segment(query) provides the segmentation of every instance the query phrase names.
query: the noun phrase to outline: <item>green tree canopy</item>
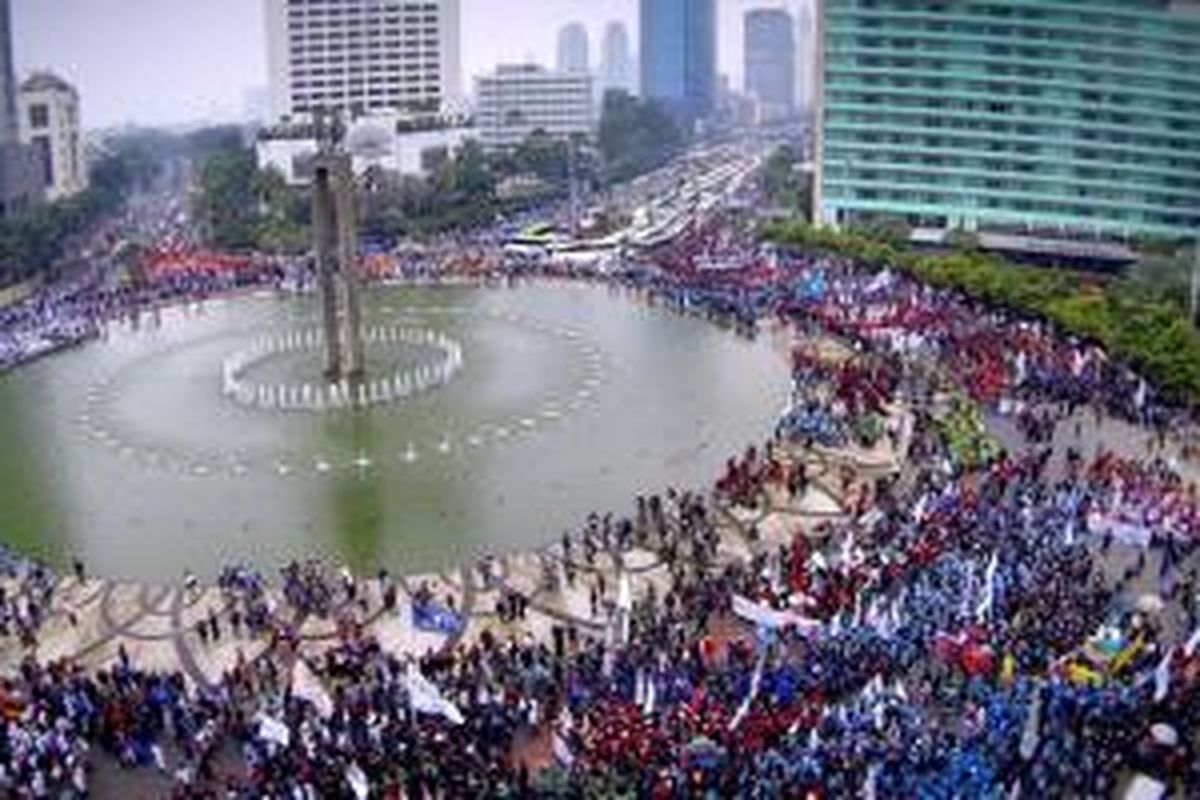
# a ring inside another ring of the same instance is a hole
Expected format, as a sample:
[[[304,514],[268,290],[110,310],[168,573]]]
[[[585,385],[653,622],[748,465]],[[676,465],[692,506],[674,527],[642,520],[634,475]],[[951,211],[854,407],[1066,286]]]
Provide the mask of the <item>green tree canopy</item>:
[[[858,230],[840,231],[798,223],[768,225],[763,235],[781,244],[833,251],[849,256],[868,268],[895,268],[931,285],[951,288],[980,299],[1050,321],[1064,331],[1102,344],[1108,352],[1139,370],[1177,401],[1193,404],[1200,402],[1200,336],[1177,305],[1135,290],[1126,281],[1111,281],[1098,286],[1093,278],[1059,269],[1018,265],[985,253],[964,251],[932,255],[918,253],[893,240],[873,238]]]
[[[598,146],[603,162],[605,179],[610,182],[624,180],[653,169],[665,163],[684,146],[684,136],[674,118],[655,101],[638,99],[623,91],[613,90],[605,94],[598,134]]]
[[[221,248],[238,250],[253,248],[257,243],[260,214],[258,191],[258,172],[254,152],[240,144],[236,147],[226,148],[215,153],[205,160],[200,172],[198,190],[193,199],[193,211],[196,218],[206,230],[212,243]]]

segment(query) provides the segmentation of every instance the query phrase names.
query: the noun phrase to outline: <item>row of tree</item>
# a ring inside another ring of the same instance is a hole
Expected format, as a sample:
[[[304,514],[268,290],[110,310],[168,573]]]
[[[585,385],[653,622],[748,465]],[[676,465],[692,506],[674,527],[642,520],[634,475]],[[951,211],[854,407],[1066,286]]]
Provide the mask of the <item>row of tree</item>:
[[[655,104],[634,98],[623,92],[610,92],[605,99],[596,147],[580,137],[568,140],[538,130],[511,151],[486,152],[476,140],[468,140],[454,152],[434,154],[426,177],[390,175],[372,170],[363,181],[361,232],[370,239],[388,241],[490,224],[499,215],[566,195],[573,179],[590,186],[626,179],[664,164],[683,147],[683,137],[675,121]],[[287,186],[280,175],[257,169],[254,152],[237,136],[223,136],[218,133],[207,133],[193,210],[212,244],[227,250],[260,249],[275,252],[301,252],[307,247],[310,206],[307,191]]]
[[[932,285],[957,290],[970,296],[1052,322],[1062,331],[1102,344],[1109,353],[1134,367],[1177,401],[1190,404],[1200,402],[1200,336],[1185,313],[1174,302],[1142,292],[1125,280],[1100,283],[1078,272],[1020,265],[977,251],[962,250],[947,254],[924,254],[853,231],[841,231],[795,222],[768,225],[764,236],[777,243],[842,253],[869,267],[898,269]]]
[[[602,165],[601,176],[605,183],[625,181],[664,165],[686,145],[684,131],[670,113],[654,101],[634,97],[626,92],[617,90],[605,93],[597,138],[597,143]]]
[[[800,158],[795,149],[787,145],[782,145],[774,150],[764,164],[761,174],[761,186],[767,201],[776,208],[807,220],[811,220],[811,181],[800,172]]]

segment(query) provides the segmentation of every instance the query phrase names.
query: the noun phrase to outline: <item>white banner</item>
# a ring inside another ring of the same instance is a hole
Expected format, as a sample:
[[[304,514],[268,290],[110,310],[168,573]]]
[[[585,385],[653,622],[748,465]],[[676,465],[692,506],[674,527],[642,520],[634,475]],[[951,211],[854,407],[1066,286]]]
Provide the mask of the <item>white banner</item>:
[[[287,726],[278,720],[264,713],[260,713],[256,718],[258,726],[258,734],[262,739],[273,742],[284,748],[288,747],[290,743],[290,732]]]
[[[461,725],[465,720],[459,709],[451,702],[442,696],[438,688],[422,675],[415,665],[410,666],[405,678],[405,686],[409,694],[411,707],[417,712],[444,717],[454,725]]]
[[[313,704],[320,716],[327,719],[334,713],[334,705],[332,699],[317,677],[302,659],[298,659],[295,663],[292,674],[292,694]]]
[[[370,792],[369,782],[365,774],[357,763],[352,763],[346,770],[345,776],[357,800],[367,800]]]
[[[789,611],[779,611],[754,602],[741,595],[734,595],[732,605],[734,614],[756,625],[770,629],[779,629],[793,626],[798,630],[804,632],[816,631],[822,627],[822,623]]]

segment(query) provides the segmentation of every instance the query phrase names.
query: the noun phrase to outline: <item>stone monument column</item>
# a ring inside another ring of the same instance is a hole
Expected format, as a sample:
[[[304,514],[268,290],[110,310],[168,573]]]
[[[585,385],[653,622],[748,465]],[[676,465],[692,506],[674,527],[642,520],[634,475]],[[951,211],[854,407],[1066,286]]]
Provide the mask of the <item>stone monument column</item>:
[[[334,189],[334,177],[327,157],[320,155],[314,165],[313,190],[313,229],[319,289],[321,297],[325,360],[325,378],[330,381],[339,381],[342,375],[341,335],[338,310],[338,294],[336,282],[338,235]]]
[[[338,258],[345,299],[345,336],[343,342],[347,352],[347,376],[353,380],[362,378],[365,372],[365,360],[362,330],[359,265],[357,246],[357,217],[355,204],[353,174],[350,155],[338,155],[337,160],[335,182],[335,197],[338,234]]]

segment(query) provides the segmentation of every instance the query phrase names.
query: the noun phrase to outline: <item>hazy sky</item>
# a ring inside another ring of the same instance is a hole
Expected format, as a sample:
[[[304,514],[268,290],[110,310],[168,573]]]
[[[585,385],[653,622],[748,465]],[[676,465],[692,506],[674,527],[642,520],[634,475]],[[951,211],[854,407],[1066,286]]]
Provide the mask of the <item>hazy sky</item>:
[[[155,124],[239,118],[245,113],[247,91],[266,85],[266,59],[261,0],[11,0],[16,68],[21,76],[36,68],[50,68],[71,81],[80,89],[85,126],[102,127],[127,122]],[[471,78],[499,62],[531,59],[552,65],[559,26],[577,20],[589,27],[593,59],[598,58],[600,37],[607,20],[625,20],[636,50],[638,0],[461,0],[464,89],[471,91]],[[738,87],[741,80],[741,13],[748,8],[790,6],[809,0],[717,0],[720,8],[720,65]]]

